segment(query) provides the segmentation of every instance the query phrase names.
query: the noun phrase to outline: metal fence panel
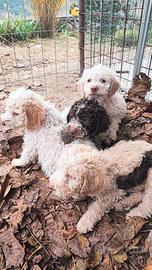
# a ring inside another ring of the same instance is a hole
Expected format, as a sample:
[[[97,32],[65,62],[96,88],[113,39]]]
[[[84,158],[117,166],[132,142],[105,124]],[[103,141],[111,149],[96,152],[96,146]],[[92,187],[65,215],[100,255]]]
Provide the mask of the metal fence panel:
[[[84,9],[85,23],[83,29],[83,36],[82,34],[82,29],[80,38],[84,38],[84,48],[80,47],[80,54],[84,53],[84,63],[82,63],[82,54],[81,57],[81,72],[83,67],[87,68],[99,63],[113,67],[117,72],[121,79],[123,88],[127,90],[131,85],[134,74],[136,74],[144,67],[145,72],[151,76],[151,60],[152,38],[152,27],[150,19],[151,7],[151,1],[138,0],[128,0],[124,1],[114,0],[86,0],[84,1],[80,0],[80,8],[83,1],[84,5]],[[148,25],[150,33],[148,34]]]

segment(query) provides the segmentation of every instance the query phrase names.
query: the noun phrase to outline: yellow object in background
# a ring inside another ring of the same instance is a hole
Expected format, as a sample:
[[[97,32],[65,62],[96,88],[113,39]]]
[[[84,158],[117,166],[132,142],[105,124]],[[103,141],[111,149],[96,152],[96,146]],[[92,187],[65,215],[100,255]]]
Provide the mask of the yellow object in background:
[[[76,17],[80,16],[79,15],[79,8],[77,7],[73,7],[71,10],[71,16]]]
[[[79,9],[77,5],[78,4],[73,3],[70,8],[69,14],[70,12],[71,16],[76,17],[80,16],[79,15]]]

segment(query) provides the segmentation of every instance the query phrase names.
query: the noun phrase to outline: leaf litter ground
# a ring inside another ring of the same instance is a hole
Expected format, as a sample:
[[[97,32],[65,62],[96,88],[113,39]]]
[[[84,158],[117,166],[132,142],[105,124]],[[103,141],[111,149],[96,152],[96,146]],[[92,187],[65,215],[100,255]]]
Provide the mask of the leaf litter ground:
[[[55,269],[62,270],[83,270],[87,269],[106,270],[118,269],[125,270],[143,269],[152,270],[152,234],[151,236],[152,223],[151,219],[147,221],[139,218],[134,218],[128,221],[125,220],[125,212],[121,211],[112,211],[104,216],[100,222],[95,226],[94,231],[84,235],[80,235],[76,230],[76,225],[79,219],[86,210],[91,199],[76,203],[71,201],[67,202],[53,200],[48,180],[44,175],[36,161],[28,166],[23,168],[12,168],[10,161],[15,157],[20,155],[22,148],[22,130],[13,131],[8,130],[4,127],[1,131],[0,139],[1,143],[0,162],[0,263],[0,269],[27,270],[51,270]],[[128,115],[120,127],[119,136],[121,138],[133,139],[140,138],[151,142],[152,127],[151,123],[152,119],[152,111],[150,107],[147,103],[142,103],[142,98],[138,95],[139,100],[130,97],[127,101],[128,107]]]

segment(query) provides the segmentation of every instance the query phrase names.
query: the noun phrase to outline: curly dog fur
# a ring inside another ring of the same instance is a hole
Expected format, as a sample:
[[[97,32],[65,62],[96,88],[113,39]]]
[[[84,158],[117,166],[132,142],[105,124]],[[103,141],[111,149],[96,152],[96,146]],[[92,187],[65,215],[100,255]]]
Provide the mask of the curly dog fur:
[[[67,116],[67,120],[68,124],[64,129],[62,132],[63,139],[65,143],[68,143],[68,139],[66,139],[72,136],[74,138],[72,139],[87,137],[96,144],[96,136],[103,132],[107,131],[110,125],[110,120],[108,115],[103,107],[104,106],[99,105],[98,101],[94,98],[93,98],[87,97],[89,98],[83,98],[75,102],[72,106]],[[72,141],[70,140],[69,140],[70,143]]]
[[[80,233],[85,233],[93,229],[93,227],[98,220],[100,220],[104,213],[114,207],[114,203],[116,203],[116,207],[118,207],[117,203],[126,195],[128,191],[132,192],[132,188],[127,189],[119,189],[117,181],[120,176],[128,176],[123,179],[123,185],[125,188],[125,180],[127,185],[127,181],[129,181],[129,174],[136,171],[137,168],[142,167],[143,158],[145,158],[148,152],[151,160],[152,149],[152,145],[144,141],[121,141],[114,146],[101,152],[98,151],[94,152],[80,154],[74,162],[65,167],[60,169],[60,182],[54,184],[54,194],[60,198],[64,198],[65,199],[71,197],[77,199],[90,196],[96,199],[89,207],[87,211],[78,222],[77,228]],[[138,216],[145,218],[149,217],[152,213],[152,161],[149,161],[149,165],[147,168],[147,173],[143,175],[143,180],[139,179],[141,191],[139,193],[139,186],[136,186],[138,182],[132,183],[131,187],[134,187],[134,195],[137,191],[137,196],[135,195],[130,198],[126,196],[124,204],[131,204],[135,201],[140,204],[131,210],[127,215],[127,217]],[[138,177],[142,177],[141,173]],[[131,181],[134,181],[133,177]]]
[[[60,111],[55,107],[53,103],[47,101],[43,97],[32,91],[24,88],[20,88],[10,94],[6,103],[6,107],[5,111],[1,116],[1,120],[6,123],[10,123],[15,127],[24,126],[25,128],[23,150],[20,158],[12,160],[12,166],[25,166],[37,156],[38,157],[38,161],[41,165],[44,172],[48,177],[57,169],[60,163],[64,166],[66,164],[75,158],[77,153],[86,151],[93,150],[95,146],[88,140],[84,141],[79,140],[73,142],[69,145],[65,145],[61,137],[61,132],[66,122]]]
[[[83,95],[83,96],[88,97],[95,97],[100,105],[103,106],[109,116],[110,120],[110,125],[107,131],[106,132],[101,134],[100,137],[101,141],[106,141],[108,145],[112,142],[110,141],[116,141],[117,137],[117,133],[121,120],[125,117],[127,109],[126,108],[126,103],[121,93],[118,93],[118,89],[120,88],[120,82],[116,75],[116,73],[111,69],[100,64],[98,65],[93,67],[89,69],[85,69],[82,76],[79,81],[78,83],[78,87]]]

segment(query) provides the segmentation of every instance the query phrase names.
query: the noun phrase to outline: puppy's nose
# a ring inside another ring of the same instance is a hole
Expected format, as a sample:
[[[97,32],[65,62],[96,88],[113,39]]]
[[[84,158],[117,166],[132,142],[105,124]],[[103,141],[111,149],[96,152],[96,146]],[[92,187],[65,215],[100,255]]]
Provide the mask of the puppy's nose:
[[[92,93],[96,93],[98,91],[98,87],[96,86],[92,87],[91,88]]]

